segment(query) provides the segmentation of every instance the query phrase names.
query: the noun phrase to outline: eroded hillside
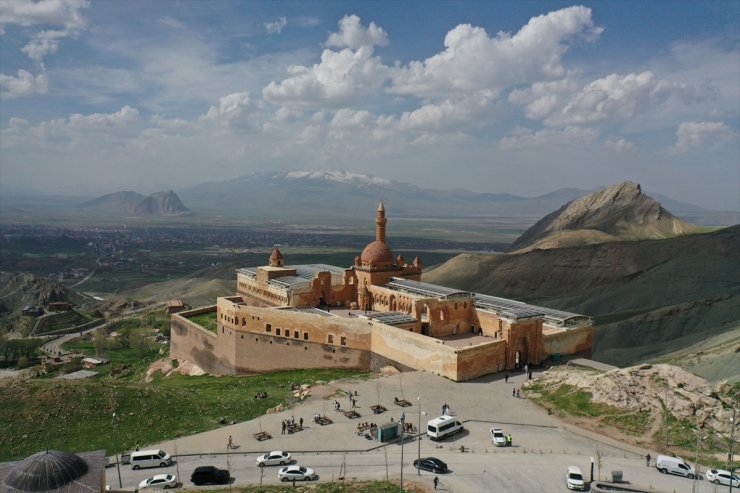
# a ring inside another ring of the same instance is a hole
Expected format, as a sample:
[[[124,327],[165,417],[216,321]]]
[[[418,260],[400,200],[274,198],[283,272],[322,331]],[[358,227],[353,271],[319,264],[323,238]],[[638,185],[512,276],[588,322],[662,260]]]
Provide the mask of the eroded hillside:
[[[659,240],[608,243],[578,247],[531,251],[520,254],[466,254],[455,257],[438,268],[424,274],[423,280],[470,291],[496,295],[590,315],[596,317],[593,353],[595,359],[622,366],[681,349],[738,326],[740,315],[740,225],[714,232]]]

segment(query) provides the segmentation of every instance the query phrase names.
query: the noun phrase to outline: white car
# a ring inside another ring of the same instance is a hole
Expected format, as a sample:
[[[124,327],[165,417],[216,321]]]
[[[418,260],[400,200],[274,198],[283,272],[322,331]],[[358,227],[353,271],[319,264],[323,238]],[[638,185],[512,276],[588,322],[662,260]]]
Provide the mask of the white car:
[[[283,482],[298,480],[302,480],[306,481],[316,479],[317,475],[313,469],[297,465],[283,467],[279,470],[278,477]]]
[[[160,474],[144,480],[139,483],[139,489],[150,488],[173,488],[177,486],[177,478],[175,475],[167,474]]]
[[[490,428],[489,433],[492,443],[496,446],[506,446],[506,438],[501,428]]]
[[[256,464],[261,467],[265,466],[280,465],[284,465],[288,464],[292,461],[290,453],[282,451],[271,451],[271,452],[261,455],[256,458]]]
[[[715,469],[711,469],[706,471],[705,476],[706,480],[718,485],[730,485],[730,481],[732,481],[732,487],[740,487],[740,477],[732,474],[727,470]]]

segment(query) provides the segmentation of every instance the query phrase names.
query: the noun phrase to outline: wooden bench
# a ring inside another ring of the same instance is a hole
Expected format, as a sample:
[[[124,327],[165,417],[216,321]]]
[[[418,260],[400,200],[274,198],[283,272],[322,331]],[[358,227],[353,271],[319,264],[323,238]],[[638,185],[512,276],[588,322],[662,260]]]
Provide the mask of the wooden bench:
[[[254,433],[253,436],[259,441],[268,440],[266,439],[271,439],[271,435],[268,433],[263,431],[263,432]]]
[[[343,412],[345,416],[350,419],[353,419],[361,417],[361,415],[354,410],[350,410],[350,411]]]
[[[303,429],[298,423],[294,424],[288,425],[287,430],[288,434],[291,434],[300,431],[304,430]]]
[[[333,423],[333,422],[330,418],[324,417],[320,417],[317,422],[321,425],[323,426],[328,425]]]
[[[400,399],[402,400],[395,401],[395,404],[401,407],[408,407],[412,406],[412,403],[404,399]]]
[[[386,411],[388,409],[383,406],[378,404],[376,405],[374,405],[370,406],[370,408],[373,412],[375,414],[380,414]]]

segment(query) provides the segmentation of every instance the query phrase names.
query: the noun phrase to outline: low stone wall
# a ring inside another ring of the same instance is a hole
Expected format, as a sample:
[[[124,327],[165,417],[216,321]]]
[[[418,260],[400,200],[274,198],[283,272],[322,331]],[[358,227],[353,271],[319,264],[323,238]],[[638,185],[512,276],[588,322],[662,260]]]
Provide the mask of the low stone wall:
[[[500,371],[505,370],[507,342],[503,340],[494,340],[494,341],[457,349],[457,363],[458,367],[456,381],[464,381]]]
[[[543,336],[545,357],[555,354],[560,354],[565,355],[590,352],[592,347],[592,326],[583,326],[574,328],[558,330],[559,331],[547,331]]]

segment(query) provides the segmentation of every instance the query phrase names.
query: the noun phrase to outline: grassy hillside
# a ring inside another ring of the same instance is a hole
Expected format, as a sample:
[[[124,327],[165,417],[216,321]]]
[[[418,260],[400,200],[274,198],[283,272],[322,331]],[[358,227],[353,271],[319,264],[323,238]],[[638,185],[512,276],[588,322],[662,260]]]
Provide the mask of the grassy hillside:
[[[593,354],[596,359],[619,365],[623,365],[675,351],[737,327],[740,315],[740,225],[714,232],[663,240],[617,242],[587,246],[546,250],[536,250],[520,254],[462,254],[423,276],[424,281],[452,286],[461,289],[517,299],[524,301],[586,314],[596,317]]]
[[[290,383],[311,383],[330,380],[353,374],[345,370],[297,370],[247,377],[206,376],[188,377],[177,375],[165,378],[160,375],[151,384],[107,377],[101,380],[76,381],[0,379],[0,393],[3,397],[3,404],[0,408],[0,422],[14,425],[0,427],[0,461],[21,459],[45,448],[79,451],[106,449],[109,454],[132,448],[138,443],[144,445],[215,428],[219,417],[236,421],[249,420],[282,402],[289,402]],[[263,390],[268,391],[268,399],[255,399],[254,395]],[[165,421],[169,426],[160,426]]]

